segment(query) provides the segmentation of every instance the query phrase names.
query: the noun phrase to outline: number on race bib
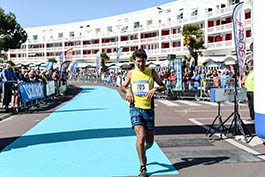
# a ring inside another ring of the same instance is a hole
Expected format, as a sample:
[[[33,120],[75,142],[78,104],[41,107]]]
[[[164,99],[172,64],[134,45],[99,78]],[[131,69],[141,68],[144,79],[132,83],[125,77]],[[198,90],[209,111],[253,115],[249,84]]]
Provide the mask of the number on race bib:
[[[133,91],[135,95],[145,95],[149,90],[149,81],[135,81],[133,82],[134,86]]]

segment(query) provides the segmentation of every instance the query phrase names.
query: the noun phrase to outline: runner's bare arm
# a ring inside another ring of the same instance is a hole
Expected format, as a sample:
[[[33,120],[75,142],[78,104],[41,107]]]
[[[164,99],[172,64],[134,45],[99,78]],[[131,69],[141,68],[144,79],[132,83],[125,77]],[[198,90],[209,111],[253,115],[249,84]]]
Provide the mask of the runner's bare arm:
[[[152,70],[152,74],[154,81],[160,86],[155,88],[154,88],[147,92],[146,96],[148,97],[146,98],[152,98],[154,95],[155,91],[157,91],[161,92],[165,90],[166,88],[160,77],[158,75],[156,71],[154,70]]]
[[[131,71],[129,71],[127,75],[124,83],[122,84],[121,89],[122,92],[126,93],[125,100],[131,102],[133,102],[133,97],[132,92],[130,88],[127,88],[130,83],[131,79]]]

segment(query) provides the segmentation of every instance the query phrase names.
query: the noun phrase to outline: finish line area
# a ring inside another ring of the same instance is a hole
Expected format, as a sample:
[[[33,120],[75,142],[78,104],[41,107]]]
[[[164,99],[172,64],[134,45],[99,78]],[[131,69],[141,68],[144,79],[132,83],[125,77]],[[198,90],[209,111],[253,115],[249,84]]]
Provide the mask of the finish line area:
[[[136,149],[136,136],[131,126],[128,106],[116,90],[100,86],[84,86],[79,94],[63,106],[52,113],[31,129],[18,138],[12,143],[4,148],[0,154],[0,162],[1,176],[6,177],[26,177],[30,176],[45,177],[74,177],[84,177],[91,176],[95,177],[100,176],[104,177],[109,176],[137,176],[139,169],[139,162]],[[148,158],[147,167],[149,175],[176,175],[178,172],[171,163],[155,142],[153,146],[147,153]]]

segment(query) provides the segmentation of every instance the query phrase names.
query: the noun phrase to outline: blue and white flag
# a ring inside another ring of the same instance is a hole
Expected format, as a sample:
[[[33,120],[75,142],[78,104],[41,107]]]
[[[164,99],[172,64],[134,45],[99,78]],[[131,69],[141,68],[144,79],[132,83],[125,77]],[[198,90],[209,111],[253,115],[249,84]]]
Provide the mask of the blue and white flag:
[[[72,65],[72,67],[71,72],[74,73],[75,72],[78,65],[77,61],[76,63],[75,61]]]
[[[118,65],[120,56],[122,53],[122,51],[124,47],[120,47],[117,52],[116,65]]]
[[[237,54],[237,58],[239,69],[239,75],[242,79],[244,70],[245,65],[246,53],[246,35],[245,18],[244,3],[242,2],[238,4],[237,4],[233,12],[233,23],[235,43],[235,47]]]
[[[46,70],[51,70],[53,65],[53,62],[48,62],[46,66]]]

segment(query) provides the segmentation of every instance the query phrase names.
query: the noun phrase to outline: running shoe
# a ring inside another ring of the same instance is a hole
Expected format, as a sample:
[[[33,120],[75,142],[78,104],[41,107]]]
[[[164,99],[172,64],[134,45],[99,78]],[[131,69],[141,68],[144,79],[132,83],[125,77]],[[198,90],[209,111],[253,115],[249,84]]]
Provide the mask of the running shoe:
[[[147,170],[145,166],[143,166],[140,168],[140,172],[138,176],[141,177],[147,177]]]

